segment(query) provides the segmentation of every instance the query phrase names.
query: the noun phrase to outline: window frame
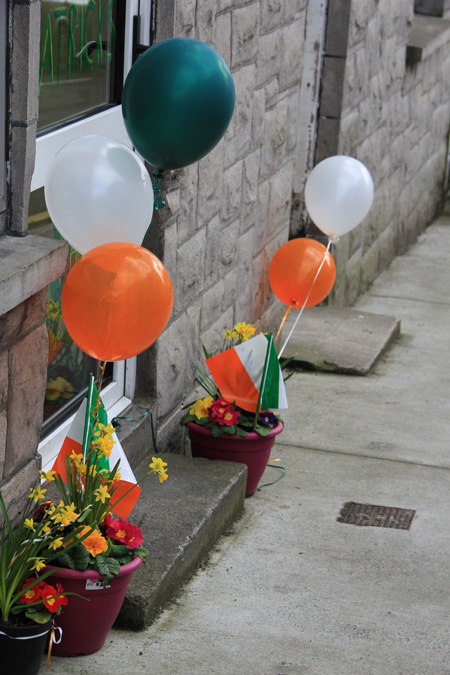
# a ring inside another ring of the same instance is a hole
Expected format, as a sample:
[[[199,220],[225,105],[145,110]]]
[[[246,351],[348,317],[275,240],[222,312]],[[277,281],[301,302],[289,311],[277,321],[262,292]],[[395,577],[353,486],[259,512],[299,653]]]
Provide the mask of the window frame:
[[[91,134],[100,134],[110,136],[133,148],[125,128],[120,104],[70,123],[53,131],[43,132],[36,140],[36,152],[35,167],[31,183],[31,192],[44,186],[46,175],[53,158],[60,149],[70,141],[80,136]],[[102,398],[110,420],[125,410],[131,403],[134,396],[136,376],[136,357],[113,364],[113,381],[102,390]],[[139,42],[148,45],[150,32],[150,3],[142,3],[138,0],[126,0],[125,22],[123,78],[124,82],[132,63],[133,41],[133,16],[141,15]],[[51,467],[56,456],[75,416],[74,413],[40,441],[38,451],[42,458],[43,469],[47,470]]]

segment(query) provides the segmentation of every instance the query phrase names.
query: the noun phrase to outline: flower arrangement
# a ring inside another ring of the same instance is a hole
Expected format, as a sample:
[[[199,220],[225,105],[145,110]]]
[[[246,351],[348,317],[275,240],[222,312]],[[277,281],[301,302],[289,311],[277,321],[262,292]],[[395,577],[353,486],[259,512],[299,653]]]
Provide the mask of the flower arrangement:
[[[45,571],[39,578],[37,574],[56,557],[55,549],[61,546],[70,552],[73,545],[74,532],[81,542],[88,533],[81,534],[81,528],[75,527],[70,534],[61,528],[60,521],[66,517],[61,507],[55,507],[51,513],[46,513],[36,518],[36,503],[44,495],[39,483],[31,489],[18,525],[13,528],[3,497],[0,491],[0,507],[3,518],[3,523],[0,529],[0,607],[1,621],[6,624],[14,624],[21,625],[33,622],[43,624],[60,611],[62,606],[67,604],[67,598],[61,585],[52,586],[45,581],[52,571]]]
[[[107,585],[114,575],[118,574],[121,566],[128,563],[138,556],[144,559],[148,554],[148,550],[142,546],[143,536],[139,528],[123,518],[114,519],[112,512],[114,508],[134,487],[124,493],[120,488],[119,462],[110,470],[106,467],[105,458],[109,457],[114,441],[112,437],[114,430],[111,424],[105,425],[97,421],[94,429],[88,452],[84,459],[82,453],[72,452],[66,459],[67,485],[61,476],[52,471],[45,473],[46,482],[54,482],[61,499],[59,503],[45,502],[41,508],[44,518],[55,518],[64,527],[77,523],[77,530],[73,535],[70,550],[65,546],[62,538],[57,538],[50,542],[46,554],[56,551],[55,564],[62,567],[83,571],[94,568],[103,577],[102,584]],[[160,458],[153,457],[148,472],[139,482],[145,479],[148,475],[155,474],[161,483],[167,479],[166,467],[167,463]]]
[[[211,376],[197,368],[196,382],[201,385],[208,395],[184,406],[189,411],[182,416],[180,421],[182,425],[193,423],[209,429],[214,437],[219,437],[225,434],[230,435],[247,436],[248,432],[253,431],[262,436],[268,435],[273,427],[275,427],[280,419],[278,415],[271,411],[249,412],[236,405],[236,401],[231,402],[224,399]],[[255,327],[251,324],[240,322],[235,325],[233,329],[225,330],[221,352],[223,352],[248,341],[255,333]],[[211,357],[204,346],[203,348],[206,359]]]

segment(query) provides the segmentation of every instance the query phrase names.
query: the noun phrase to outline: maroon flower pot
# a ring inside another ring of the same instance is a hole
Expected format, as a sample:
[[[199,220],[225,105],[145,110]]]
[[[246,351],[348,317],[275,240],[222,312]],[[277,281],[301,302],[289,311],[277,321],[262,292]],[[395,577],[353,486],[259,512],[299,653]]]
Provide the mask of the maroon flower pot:
[[[283,431],[283,424],[279,421],[266,437],[261,436],[255,432],[249,432],[246,437],[225,435],[217,438],[212,435],[210,430],[191,422],[187,424],[191,445],[192,457],[201,457],[213,460],[217,459],[247,464],[248,470],[246,492],[247,497],[253,495],[264,472],[270,457],[271,450],[275,441],[275,436]]]
[[[73,596],[68,596],[68,605],[64,607],[60,615],[55,618],[55,624],[62,629],[62,638],[60,643],[53,645],[52,653],[57,656],[74,656],[91,654],[101,649],[111,628],[119,613],[133,572],[141,566],[142,558],[137,557],[129,563],[121,567],[119,574],[113,577],[110,586],[104,588],[100,585],[102,577],[94,570],[81,571],[48,566],[47,569],[56,569],[50,578],[52,582],[60,582],[66,592],[74,592],[88,599],[89,601]]]

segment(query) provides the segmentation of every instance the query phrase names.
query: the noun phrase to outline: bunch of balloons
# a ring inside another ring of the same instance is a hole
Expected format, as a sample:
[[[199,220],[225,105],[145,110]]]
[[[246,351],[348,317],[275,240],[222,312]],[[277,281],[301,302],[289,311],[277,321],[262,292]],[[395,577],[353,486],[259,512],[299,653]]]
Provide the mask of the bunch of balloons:
[[[152,254],[140,246],[152,219],[155,191],[144,163],[137,154],[116,139],[101,135],[89,135],[72,140],[58,152],[49,168],[44,189],[49,214],[57,230],[82,257],[74,264],[65,281],[62,296],[62,312],[67,329],[74,342],[86,353],[101,361],[117,361],[136,355],[152,344],[162,332],[171,314],[173,293],[171,281],[162,263]],[[164,169],[176,169],[197,161],[208,153],[222,138],[231,120],[235,101],[234,85],[228,66],[215,50],[200,41],[187,38],[173,38],[156,44],[144,52],[133,65],[125,81],[122,106],[124,123],[132,143],[143,158],[158,169],[159,176]]]
[[[348,232],[358,225],[369,212],[374,197],[374,188],[371,176],[366,167],[356,159],[346,156],[333,156],[322,161],[313,169],[307,180],[305,188],[305,205],[312,219],[319,229],[330,237],[328,248],[313,239],[299,238],[288,241],[273,256],[269,269],[269,281],[273,292],[281,301],[289,307],[301,308],[314,306],[327,297],[334,284],[336,272],[334,261],[329,251],[331,241]]]

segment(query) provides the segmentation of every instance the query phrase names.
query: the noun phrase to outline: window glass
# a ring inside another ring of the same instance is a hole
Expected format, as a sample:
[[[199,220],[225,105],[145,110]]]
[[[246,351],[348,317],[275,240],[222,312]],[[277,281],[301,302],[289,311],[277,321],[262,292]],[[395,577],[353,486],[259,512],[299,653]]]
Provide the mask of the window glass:
[[[87,388],[90,373],[98,376],[98,363],[79,349],[71,339],[65,327],[61,311],[61,296],[65,278],[73,265],[81,256],[70,246],[64,275],[49,285],[49,301],[46,321],[49,341],[47,382],[43,416],[44,422],[43,431],[45,435],[77,408]],[[45,205],[44,188],[31,192],[29,211],[29,233],[52,238],[61,238],[51,221]],[[108,364],[104,384],[111,380],[112,372],[112,364]]]
[[[39,83],[40,91],[38,130],[41,132],[62,123],[74,120],[89,113],[93,113],[118,102],[123,74],[123,0],[80,0],[76,2],[62,2],[58,0],[41,0],[41,29]]]

